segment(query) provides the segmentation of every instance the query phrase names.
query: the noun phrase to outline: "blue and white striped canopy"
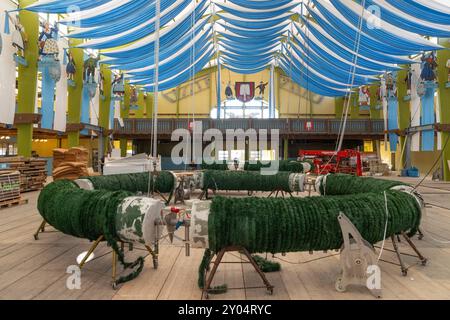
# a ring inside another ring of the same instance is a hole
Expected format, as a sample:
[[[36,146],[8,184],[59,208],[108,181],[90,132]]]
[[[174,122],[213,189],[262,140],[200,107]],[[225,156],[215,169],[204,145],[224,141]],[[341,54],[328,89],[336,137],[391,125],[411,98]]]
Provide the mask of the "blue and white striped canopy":
[[[253,74],[275,65],[301,86],[320,95],[335,97],[347,95],[352,89],[378,81],[378,76],[386,72],[400,70],[401,66],[414,63],[411,57],[424,52],[444,49],[429,38],[450,38],[450,5],[441,0],[228,0],[44,0],[25,8],[30,11],[65,15],[60,23],[71,27],[69,37],[86,40],[78,47],[101,50],[102,62],[114,69],[122,70],[131,83],[142,86],[149,91],[155,90],[157,80],[158,90],[171,89],[191,79],[200,71],[215,64],[218,58],[220,65],[240,74]],[[156,29],[158,19],[160,24],[159,41],[159,59],[155,59]],[[160,5],[160,16],[156,17],[157,1]],[[159,76],[155,77],[155,69],[159,69]]]

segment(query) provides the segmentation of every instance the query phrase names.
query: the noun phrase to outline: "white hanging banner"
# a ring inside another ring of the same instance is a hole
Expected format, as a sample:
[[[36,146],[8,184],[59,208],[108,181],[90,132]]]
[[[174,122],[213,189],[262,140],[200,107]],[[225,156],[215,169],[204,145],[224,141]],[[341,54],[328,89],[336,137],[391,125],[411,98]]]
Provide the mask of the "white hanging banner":
[[[381,84],[380,89],[383,112],[383,115],[385,132],[387,132],[389,127],[388,124],[388,102],[387,97],[388,91],[387,93],[386,78],[386,74],[385,76],[381,78]],[[388,135],[389,134],[385,133],[384,138],[385,151],[388,151]]]
[[[62,75],[60,81],[56,85],[56,100],[55,111],[54,126],[54,130],[62,132],[66,131],[67,118],[68,102],[68,88],[65,70],[66,66],[63,64],[64,58],[64,52],[63,48],[67,47],[67,42],[61,39],[59,42],[59,47],[60,49],[59,54],[59,58],[61,65]]]
[[[99,122],[100,99],[100,91],[98,86],[97,85],[96,93],[95,97],[90,100],[90,124],[96,126],[98,126]],[[96,73],[100,71],[98,70],[97,70]]]
[[[35,101],[34,113],[37,114],[39,113],[39,85],[40,81],[38,78],[38,81],[36,83],[36,90]],[[39,126],[39,124],[33,124],[34,128],[38,128]]]
[[[119,125],[122,127],[124,127],[124,122],[122,118],[121,117],[121,102],[118,100],[115,101],[114,115],[114,119],[118,119]]]
[[[9,35],[3,33],[5,20],[5,10],[11,10],[15,9],[12,2],[8,1],[0,1],[0,26],[2,41],[2,50],[0,56],[0,92],[1,102],[0,123],[12,125],[14,121],[16,106],[16,65],[13,56],[16,51],[12,45],[12,33]],[[10,24],[13,29],[14,26]]]
[[[416,127],[420,126],[421,118],[421,99],[418,93],[418,88],[421,81],[420,77],[421,73],[421,64],[413,64],[412,67],[411,92],[411,126]],[[417,133],[411,136],[411,152],[420,152],[420,133]]]
[[[441,110],[440,99],[436,98],[435,99],[435,107],[436,119],[436,123],[441,123]],[[440,151],[443,149],[443,136],[442,132],[438,132],[437,135],[437,150]]]

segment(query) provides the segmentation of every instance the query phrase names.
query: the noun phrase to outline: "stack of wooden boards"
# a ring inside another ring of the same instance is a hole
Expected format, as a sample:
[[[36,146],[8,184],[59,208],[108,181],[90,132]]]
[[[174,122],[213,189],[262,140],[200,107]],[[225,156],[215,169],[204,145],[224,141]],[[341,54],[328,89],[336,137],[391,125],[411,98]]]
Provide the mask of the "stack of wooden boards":
[[[388,165],[381,162],[380,160],[376,159],[372,159],[370,160],[369,161],[369,175],[372,176],[389,176],[390,174],[390,170]]]
[[[20,200],[21,196],[20,189],[20,172],[16,171],[5,171],[0,173],[0,206],[3,204],[13,202],[17,200]]]
[[[87,149],[79,147],[75,148],[68,149],[55,149],[53,152],[54,161],[53,164],[53,179],[56,180],[66,179],[71,180],[75,180],[81,177],[85,176],[89,176],[88,164],[89,160],[89,153]]]
[[[48,161],[44,159],[39,159],[19,157],[14,157],[12,158],[4,158],[0,159],[0,163],[3,165],[4,169],[0,170],[0,174],[2,172],[18,171],[20,174],[20,190],[23,194],[25,192],[36,191],[41,190],[44,186],[46,182],[47,178],[47,171],[46,166]]]

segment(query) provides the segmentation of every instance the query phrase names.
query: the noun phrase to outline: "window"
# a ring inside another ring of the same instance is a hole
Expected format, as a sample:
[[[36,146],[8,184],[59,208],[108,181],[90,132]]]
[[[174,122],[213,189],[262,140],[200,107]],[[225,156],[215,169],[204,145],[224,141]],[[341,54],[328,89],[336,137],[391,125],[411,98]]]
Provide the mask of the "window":
[[[261,153],[258,151],[251,151],[250,153],[249,160],[252,161],[260,161],[261,159]]]
[[[247,103],[244,103],[238,100],[234,99],[235,100],[227,100],[222,103],[220,119],[269,119],[269,105],[267,101],[255,99]],[[210,115],[212,119],[218,119],[218,112],[217,108],[213,108]],[[275,114],[275,118],[280,117],[278,112],[276,109]]]
[[[219,151],[218,154],[218,160],[221,161],[227,161],[229,160],[229,156],[228,151]]]

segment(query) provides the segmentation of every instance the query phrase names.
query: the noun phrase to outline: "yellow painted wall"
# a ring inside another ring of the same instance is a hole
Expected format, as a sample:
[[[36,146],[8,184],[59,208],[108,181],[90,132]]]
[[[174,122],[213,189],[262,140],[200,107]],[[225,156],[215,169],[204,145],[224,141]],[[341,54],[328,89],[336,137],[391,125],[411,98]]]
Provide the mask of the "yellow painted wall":
[[[201,118],[208,118],[212,108],[215,108],[217,103],[217,69],[214,68],[209,71],[200,74],[191,82],[186,83],[176,88],[159,93],[159,104],[158,108],[160,118],[172,118],[175,116],[182,118],[192,117]],[[280,117],[287,118],[306,117],[331,118],[335,118],[335,102],[333,98],[321,97],[308,92],[297,85],[281,74],[277,72],[275,89],[276,93],[277,109],[279,107]],[[238,74],[222,68],[222,84],[221,97],[223,102],[225,99],[225,90],[226,86],[230,81],[234,93],[234,86],[236,82],[255,82],[257,86],[261,81],[265,83],[269,82],[270,74],[269,69],[263,71],[253,75],[244,75]],[[269,88],[267,88],[265,94],[265,100],[269,101]]]

